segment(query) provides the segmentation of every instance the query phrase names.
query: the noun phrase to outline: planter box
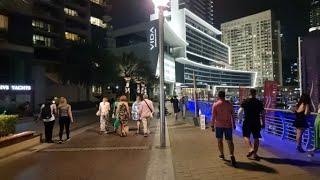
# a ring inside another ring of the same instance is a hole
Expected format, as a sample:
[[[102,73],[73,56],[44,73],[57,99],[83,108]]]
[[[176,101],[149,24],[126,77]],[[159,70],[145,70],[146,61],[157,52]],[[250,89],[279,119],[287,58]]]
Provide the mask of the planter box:
[[[17,134],[3,138],[0,139],[0,158],[3,158],[18,152],[40,144],[40,139],[41,139],[40,135],[35,135],[33,131],[27,131],[29,132],[25,132]]]

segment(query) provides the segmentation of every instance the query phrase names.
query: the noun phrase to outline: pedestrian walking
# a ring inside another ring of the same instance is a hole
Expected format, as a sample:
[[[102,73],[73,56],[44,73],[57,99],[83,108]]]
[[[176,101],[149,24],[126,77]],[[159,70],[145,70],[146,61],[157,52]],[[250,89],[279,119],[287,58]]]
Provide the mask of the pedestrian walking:
[[[63,142],[62,138],[63,136],[63,132],[65,128],[66,131],[66,140],[64,141],[68,141],[71,139],[70,136],[70,123],[72,123],[74,122],[72,113],[71,104],[70,106],[67,102],[67,100],[65,97],[61,97],[59,103],[58,109],[59,123],[60,128],[59,133],[59,142],[57,143],[61,144]]]
[[[120,127],[118,131],[121,137],[126,137],[128,135],[129,129],[128,125],[128,121],[130,118],[130,111],[126,96],[124,96],[124,95],[120,97],[120,102],[117,103],[117,105],[116,114],[120,121]]]
[[[132,108],[132,113],[131,111],[132,116],[132,120],[136,121],[137,127],[136,135],[137,133],[137,136],[140,132],[140,128],[141,120],[139,113],[140,106],[141,100],[142,99],[140,95],[139,94],[136,98],[136,101],[133,103]]]
[[[55,122],[55,116],[57,113],[57,109],[56,104],[52,102],[52,99],[47,99],[45,103],[41,105],[40,109],[39,118],[40,119],[43,121],[45,129],[45,142],[48,143],[54,143],[52,139],[52,135]]]
[[[235,168],[236,166],[236,162],[234,154],[233,132],[233,128],[234,130],[236,128],[234,115],[233,106],[229,101],[226,101],[225,96],[225,92],[221,90],[218,94],[218,101],[212,105],[212,122],[214,125],[216,137],[218,141],[218,146],[220,153],[219,158],[224,160],[225,159],[223,143],[223,137],[224,135],[226,141],[227,141],[228,146],[230,155],[231,163]]]
[[[259,138],[261,138],[261,134],[260,133],[261,129],[265,127],[264,118],[265,114],[264,111],[264,107],[262,102],[256,98],[256,90],[254,89],[250,89],[250,97],[242,102],[238,113],[239,118],[241,121],[243,112],[244,112],[245,117],[244,118],[242,130],[243,130],[243,135],[245,143],[249,147],[249,151],[247,155],[248,159],[252,156],[253,156],[255,160],[260,160],[260,158],[257,153],[258,153],[259,145],[260,143]],[[252,145],[250,139],[251,134],[252,134],[254,139],[254,143],[252,147]]]
[[[152,120],[154,112],[154,108],[153,103],[152,101],[148,99],[148,95],[144,94],[146,95],[143,95],[143,100],[140,104],[140,106],[139,113],[142,120],[144,132],[144,137],[148,137],[148,136],[150,133],[150,121]]]
[[[172,100],[173,107],[175,119],[176,121],[178,118],[178,113],[180,112],[179,103],[179,99],[178,101],[177,96],[174,96]]]
[[[298,152],[303,153],[305,152],[301,145],[302,140],[302,136],[304,132],[308,127],[307,116],[310,112],[310,106],[311,100],[309,95],[304,93],[303,93],[300,98],[298,102],[298,103],[294,109],[294,110],[296,117],[295,122],[294,120],[293,126],[296,127],[296,148]]]
[[[186,104],[186,97],[184,96],[182,96],[180,100],[181,113],[184,120],[185,119],[186,107],[185,102]]]
[[[111,108],[110,107],[110,102],[109,104],[108,99],[107,97],[103,97],[102,103],[101,101],[99,105],[99,111],[98,109],[97,116],[101,117],[100,118],[100,135],[105,134],[107,133],[106,129],[108,129],[109,125],[109,113]]]

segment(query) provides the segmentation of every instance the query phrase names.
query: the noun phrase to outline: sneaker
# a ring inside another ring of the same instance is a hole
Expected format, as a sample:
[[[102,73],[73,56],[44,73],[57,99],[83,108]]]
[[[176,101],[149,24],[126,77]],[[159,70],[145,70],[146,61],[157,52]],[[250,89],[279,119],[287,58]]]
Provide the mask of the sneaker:
[[[70,136],[69,139],[68,137],[65,141],[67,142],[71,140]]]
[[[148,137],[148,134],[146,133],[145,132],[144,137]]]
[[[62,144],[62,142],[64,141],[60,140],[59,139],[58,144]]]
[[[237,164],[236,161],[235,157],[233,156],[234,155],[230,156],[232,166],[235,167],[236,167]]]
[[[307,152],[300,146],[296,146],[298,147],[296,148],[298,152],[303,153]]]
[[[257,155],[256,154],[253,158],[255,159],[253,160],[260,161],[261,157]]]
[[[250,158],[254,153],[253,149],[252,151],[248,152],[247,156],[246,154],[247,158]]]
[[[225,158],[225,156],[223,155],[219,155],[219,159],[224,160]]]

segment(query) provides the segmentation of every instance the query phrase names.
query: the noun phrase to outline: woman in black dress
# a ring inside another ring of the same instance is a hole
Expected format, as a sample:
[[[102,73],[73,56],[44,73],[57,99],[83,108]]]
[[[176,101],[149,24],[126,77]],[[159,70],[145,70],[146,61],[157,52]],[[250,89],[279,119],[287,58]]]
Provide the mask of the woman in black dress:
[[[306,128],[308,128],[307,116],[309,113],[309,108],[311,100],[309,95],[305,94],[302,94],[298,103],[295,110],[296,118],[293,125],[296,127],[296,136],[297,150],[302,153],[305,152],[302,147],[301,144],[302,140],[302,136]]]

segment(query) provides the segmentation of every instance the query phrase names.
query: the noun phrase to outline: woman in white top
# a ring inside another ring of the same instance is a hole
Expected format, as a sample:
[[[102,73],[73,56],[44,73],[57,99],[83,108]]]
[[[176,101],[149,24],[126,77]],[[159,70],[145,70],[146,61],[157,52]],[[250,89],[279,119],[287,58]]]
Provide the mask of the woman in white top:
[[[140,127],[141,121],[139,113],[139,110],[141,101],[141,97],[139,95],[136,97],[136,101],[133,103],[132,108],[132,120],[136,121],[137,123],[137,130],[136,134],[139,134],[140,132]]]
[[[102,101],[99,105],[99,109],[97,115],[100,116],[100,134],[104,134],[107,133],[106,128],[106,122],[108,127],[108,120],[110,108],[110,103],[108,102],[108,98],[106,97],[104,97]]]
[[[58,108],[59,123],[60,127],[59,134],[59,142],[57,143],[61,144],[63,142],[62,138],[64,129],[66,130],[66,141],[68,141],[71,139],[70,136],[70,124],[74,122],[72,112],[71,105],[69,105],[66,98],[61,96]]]

